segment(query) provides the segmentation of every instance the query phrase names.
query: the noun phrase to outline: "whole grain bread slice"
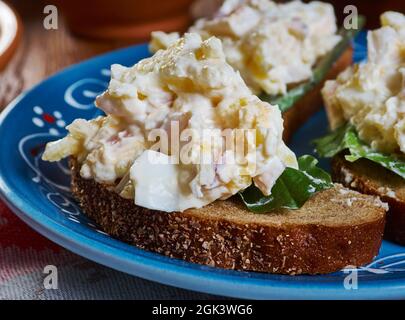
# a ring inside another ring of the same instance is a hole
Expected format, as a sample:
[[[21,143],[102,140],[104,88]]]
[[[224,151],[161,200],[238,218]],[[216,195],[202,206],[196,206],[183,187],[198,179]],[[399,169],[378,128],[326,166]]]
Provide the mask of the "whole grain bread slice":
[[[71,163],[73,193],[85,213],[99,225],[101,229],[112,236],[141,248],[173,257],[196,263],[230,269],[245,270],[286,274],[313,274],[334,272],[349,265],[358,266],[370,262],[377,254],[381,244],[385,221],[385,206],[378,198],[360,194],[337,185],[333,188],[316,194],[300,209],[296,210],[281,209],[267,214],[256,214],[247,210],[237,197],[224,201],[217,201],[203,208],[174,213],[149,210],[135,205],[132,200],[124,199],[112,190],[111,186],[106,186],[80,176],[78,163],[72,158]]]
[[[323,106],[323,100],[321,94],[321,90],[326,80],[334,79],[352,63],[353,54],[353,50],[350,46],[334,64],[323,81],[322,81],[293,105],[290,109],[283,113],[284,125],[283,137],[284,141],[289,141],[296,130],[301,126],[317,111]]]
[[[379,165],[366,159],[360,159],[354,162],[349,162],[345,160],[343,154],[339,154],[332,159],[332,176],[335,181],[339,182],[348,187],[366,194],[379,196],[384,202],[388,203],[389,207],[386,224],[385,237],[405,246],[405,183],[404,179]]]
[[[248,211],[237,197],[224,201],[219,201],[200,209],[188,210],[182,213],[168,213],[146,209],[135,205],[132,201],[121,197],[113,191],[111,187],[99,184],[92,180],[83,179],[79,173],[79,165],[73,158],[71,161],[73,194],[79,202],[84,212],[92,219],[107,233],[121,240],[141,248],[188,261],[222,268],[286,274],[312,274],[333,272],[349,265],[358,266],[369,262],[378,254],[385,222],[385,210],[378,198],[363,195],[344,189],[340,186],[322,192],[314,196],[299,210],[277,210],[270,214],[255,214]],[[299,100],[291,109],[283,113],[284,125],[284,140],[289,140],[294,132],[322,105],[320,90],[323,85],[323,81]],[[334,78],[352,62],[352,49],[348,48],[334,65],[325,80]]]

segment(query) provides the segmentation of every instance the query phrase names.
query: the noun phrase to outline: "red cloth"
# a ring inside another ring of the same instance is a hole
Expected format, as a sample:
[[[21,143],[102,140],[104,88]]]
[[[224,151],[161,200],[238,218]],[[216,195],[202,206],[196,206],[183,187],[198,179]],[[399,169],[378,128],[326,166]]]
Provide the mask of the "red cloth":
[[[12,246],[16,246],[21,249],[26,249],[31,248],[37,250],[50,249],[58,253],[62,248],[57,245],[33,230],[28,226],[13,213],[10,210],[4,203],[0,201],[0,247],[3,249]]]

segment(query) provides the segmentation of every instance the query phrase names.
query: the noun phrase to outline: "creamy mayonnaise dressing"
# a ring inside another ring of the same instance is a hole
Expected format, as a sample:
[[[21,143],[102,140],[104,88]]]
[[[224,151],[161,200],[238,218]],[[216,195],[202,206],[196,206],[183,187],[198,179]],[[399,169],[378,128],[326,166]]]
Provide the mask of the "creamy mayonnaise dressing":
[[[289,85],[309,79],[312,75],[312,68],[319,58],[331,50],[340,41],[340,36],[336,34],[337,30],[333,6],[329,4],[315,1],[306,4],[299,1],[277,4],[268,0],[226,0],[213,17],[200,19],[190,28],[189,32],[199,33],[204,39],[215,36],[221,39],[228,63],[238,70],[249,87],[256,93],[263,91],[271,95],[285,94]],[[166,48],[179,37],[178,33],[153,32],[150,47],[153,52]]]
[[[286,146],[282,140],[283,122],[279,109],[253,95],[240,76],[226,61],[220,40],[214,37],[202,41],[200,34],[186,34],[184,38],[179,39],[165,50],[160,50],[153,56],[143,60],[131,67],[113,65],[108,89],[96,101],[96,105],[108,115],[88,121],[79,118],[67,127],[69,134],[65,138],[47,145],[43,159],[50,161],[56,161],[68,156],[75,156],[81,164],[81,176],[112,186],[122,197],[134,199],[135,204],[148,208],[171,212],[201,207],[218,199],[225,199],[254,183],[267,195],[271,193],[271,188],[286,166],[297,167],[296,157]],[[245,148],[243,153],[236,153],[225,142],[224,131],[237,141],[241,129]],[[186,157],[176,156],[175,141],[187,150]],[[168,135],[169,144],[161,140],[151,139],[157,131]],[[174,134],[173,128],[177,128],[178,134],[193,133],[180,141]]]
[[[368,56],[367,61],[350,67],[338,76],[337,80],[327,81],[322,91],[327,108],[329,118],[332,130],[349,120],[356,128],[360,137],[375,149],[384,152],[394,152],[398,151],[405,152],[405,15],[395,12],[386,12],[381,17],[382,28],[368,32]]]

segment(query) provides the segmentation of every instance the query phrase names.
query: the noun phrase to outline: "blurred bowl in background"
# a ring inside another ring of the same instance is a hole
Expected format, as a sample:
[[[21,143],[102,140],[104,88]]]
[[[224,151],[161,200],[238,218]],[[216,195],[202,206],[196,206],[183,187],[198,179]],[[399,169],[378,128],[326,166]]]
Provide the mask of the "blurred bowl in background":
[[[92,38],[107,39],[131,39],[135,41],[141,41],[149,39],[151,32],[158,30],[169,31],[185,31],[191,22],[190,9],[193,0],[85,0],[53,0],[52,2],[61,10],[71,31],[76,34]]]
[[[15,51],[18,45],[19,41],[21,37],[22,25],[18,16],[12,8],[2,1],[0,1],[0,71],[5,67]]]

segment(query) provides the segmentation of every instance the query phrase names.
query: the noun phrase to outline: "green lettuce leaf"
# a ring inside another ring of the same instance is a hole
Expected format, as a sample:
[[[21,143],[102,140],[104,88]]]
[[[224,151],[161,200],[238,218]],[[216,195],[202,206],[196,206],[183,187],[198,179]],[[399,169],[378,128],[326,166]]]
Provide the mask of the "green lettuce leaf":
[[[358,30],[341,28],[339,32],[342,38],[340,42],[327,54],[321,59],[314,69],[311,79],[301,84],[296,86],[287,92],[287,94],[278,96],[273,96],[266,94],[261,94],[260,99],[269,102],[273,105],[278,105],[279,109],[283,112],[287,111],[291,107],[301,98],[319,84],[326,76],[333,65],[348,47],[351,41],[363,27],[365,23],[365,18],[362,16],[358,16]]]
[[[366,143],[360,139],[356,130],[350,123],[342,126],[328,135],[314,141],[316,152],[322,157],[330,158],[345,150],[349,153],[345,157],[346,160],[353,162],[361,158],[364,158],[374,162],[395,173],[405,179],[405,158],[402,156],[394,154],[385,154],[374,150]]]
[[[270,195],[266,196],[256,187],[252,185],[239,194],[249,210],[258,213],[265,213],[278,208],[298,209],[315,193],[333,186],[330,175],[315,165],[319,162],[313,157],[306,154],[298,159],[299,170],[291,168],[286,168],[273,187]]]

